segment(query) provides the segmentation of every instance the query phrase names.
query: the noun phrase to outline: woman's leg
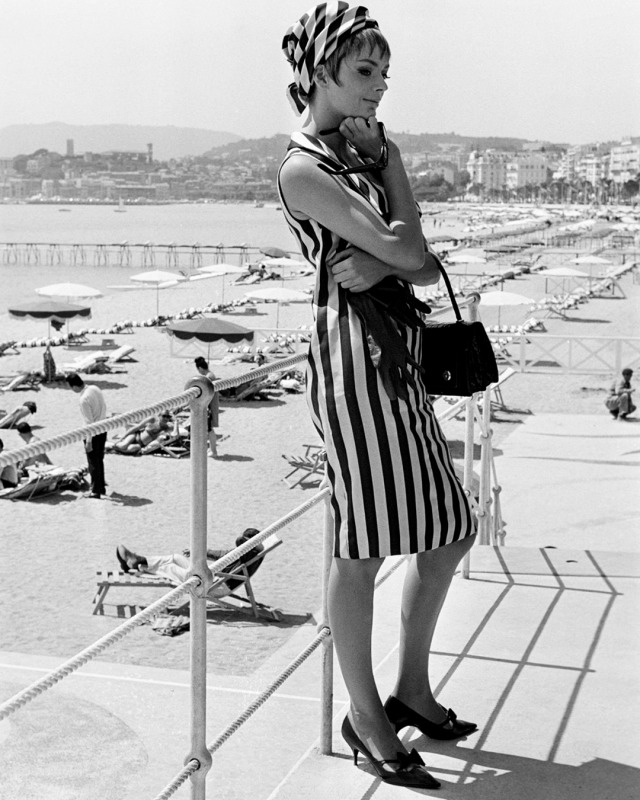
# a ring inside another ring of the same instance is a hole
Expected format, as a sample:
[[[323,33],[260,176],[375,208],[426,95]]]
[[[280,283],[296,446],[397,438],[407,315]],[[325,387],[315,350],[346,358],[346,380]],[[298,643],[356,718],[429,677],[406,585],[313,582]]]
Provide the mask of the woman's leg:
[[[443,720],[443,713],[433,694],[429,676],[429,658],[434,631],[453,576],[460,561],[475,542],[477,536],[473,535],[452,544],[419,554],[411,558],[405,579],[402,601],[402,619],[398,678],[393,695],[409,707],[433,722],[438,723]]]
[[[357,560],[334,558],[330,574],[328,600],[329,618],[334,644],[351,703],[350,716],[355,732],[376,759],[396,758],[397,752],[406,752],[393,730],[384,711],[374,678],[371,651],[374,587],[376,575],[382,563],[382,559],[361,559]]]

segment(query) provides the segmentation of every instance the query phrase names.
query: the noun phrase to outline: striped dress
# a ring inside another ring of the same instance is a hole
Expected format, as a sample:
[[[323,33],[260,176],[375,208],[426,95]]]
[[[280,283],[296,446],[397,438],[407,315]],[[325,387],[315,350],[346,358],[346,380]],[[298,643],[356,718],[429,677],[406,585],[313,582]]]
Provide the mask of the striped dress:
[[[289,211],[279,180],[278,184],[284,215],[307,260],[317,269],[313,303],[314,321],[307,368],[307,399],[312,419],[326,446],[327,472],[332,491],[331,505],[335,528],[334,556],[354,559],[416,553],[444,546],[474,533],[474,526],[467,498],[454,471],[448,447],[419,374],[414,369],[415,388],[408,386],[409,400],[390,400],[374,365],[362,323],[326,265],[327,258],[347,247],[349,243],[314,221],[298,219]],[[370,172],[333,178],[344,183],[354,203],[369,204],[386,220],[387,204],[382,186],[373,181]],[[303,133],[294,133],[284,163],[293,154],[304,154],[337,169],[345,167],[322,141]],[[403,327],[399,330],[416,361],[420,363],[421,331]]]

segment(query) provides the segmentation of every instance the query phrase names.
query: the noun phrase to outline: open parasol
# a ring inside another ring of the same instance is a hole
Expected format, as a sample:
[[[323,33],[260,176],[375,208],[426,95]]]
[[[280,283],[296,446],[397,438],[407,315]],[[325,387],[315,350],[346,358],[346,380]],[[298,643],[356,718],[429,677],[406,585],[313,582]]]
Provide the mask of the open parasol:
[[[159,270],[153,270],[135,275],[130,277],[130,281],[155,286],[156,290],[156,316],[159,316],[159,289],[173,286],[178,283],[186,280],[185,276],[177,273]]]
[[[242,341],[252,342],[255,335],[253,331],[231,322],[215,317],[209,317],[176,322],[172,322],[166,326],[165,331],[171,336],[183,341],[194,341],[206,344],[208,355],[212,343],[223,341],[229,343],[236,343]]]

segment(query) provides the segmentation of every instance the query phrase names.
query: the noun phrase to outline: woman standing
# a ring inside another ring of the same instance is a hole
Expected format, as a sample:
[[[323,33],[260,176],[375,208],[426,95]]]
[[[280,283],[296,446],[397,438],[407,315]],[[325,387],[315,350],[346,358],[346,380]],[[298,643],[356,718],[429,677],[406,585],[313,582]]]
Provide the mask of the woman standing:
[[[417,752],[407,753],[396,732],[410,724],[433,738],[453,739],[476,730],[475,724],[463,722],[436,702],[428,678],[429,653],[436,622],[456,567],[474,540],[474,525],[468,501],[456,477],[446,443],[421,380],[421,320],[411,286],[438,282],[437,258],[426,251],[419,216],[397,146],[387,138],[375,115],[388,86],[389,46],[365,8],[335,1],[316,6],[289,29],[282,43],[294,72],[288,95],[299,113],[308,112],[302,131],[294,134],[279,174],[279,188],[285,217],[307,260],[316,268],[313,330],[307,370],[307,395],[312,418],[325,443],[336,541],[329,588],[330,626],[352,705],[341,732],[356,756],[361,751],[384,782],[435,789],[440,784],[427,772]],[[394,692],[383,707],[374,679],[371,655],[374,581],[385,556],[412,554],[403,591],[399,674]]]

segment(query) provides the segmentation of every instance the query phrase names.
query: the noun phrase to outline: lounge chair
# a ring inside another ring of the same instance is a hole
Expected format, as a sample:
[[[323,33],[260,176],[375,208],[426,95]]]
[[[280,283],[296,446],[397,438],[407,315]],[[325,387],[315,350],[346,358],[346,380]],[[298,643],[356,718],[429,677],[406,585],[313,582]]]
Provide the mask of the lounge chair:
[[[15,354],[19,354],[19,350],[16,347],[16,340],[10,340],[12,341],[7,341],[0,343],[0,356],[1,356],[11,351]]]
[[[79,490],[85,485],[84,477],[87,472],[87,468],[70,469],[66,470],[60,467],[50,466],[28,467],[29,477],[15,487],[0,490],[0,499],[21,500],[29,500],[58,491],[62,491],[66,489]]]
[[[303,483],[306,479],[312,475],[322,476],[324,472],[324,465],[326,458],[326,451],[322,445],[309,444],[304,445],[305,451],[302,456],[290,455],[281,455],[293,468],[288,474],[283,477],[283,481],[287,484],[290,489]],[[298,472],[302,473],[298,479],[293,482],[289,481]]]
[[[135,350],[134,346],[126,345],[122,345],[108,354],[107,359],[107,364],[114,364],[126,361],[134,361],[131,355]]]
[[[20,389],[39,389],[39,384],[42,383],[42,375],[39,373],[22,373],[11,378],[9,382],[0,387],[0,392],[5,392]]]
[[[139,451],[139,455],[152,455],[163,456],[178,459],[190,456],[190,440],[189,436],[182,433],[178,433],[167,438],[161,436],[148,444]]]
[[[207,602],[214,607],[226,610],[251,610],[255,617],[260,619],[261,613],[270,616],[278,622],[281,618],[279,611],[256,600],[248,567],[259,559],[261,560],[283,542],[273,533],[263,541],[263,550],[244,563],[237,563],[233,568],[213,573],[213,582],[207,595]],[[176,584],[165,578],[143,573],[125,572],[107,569],[96,572],[97,584],[97,591],[93,601],[94,606],[93,615],[104,614],[104,602],[110,587],[137,587],[174,588]],[[228,579],[233,579],[235,585],[240,580],[247,597],[237,594],[228,587]]]
[[[90,374],[96,373],[100,374],[111,371],[109,364],[109,356],[101,352],[91,352],[70,362],[63,364],[62,369],[67,372],[82,372]]]

